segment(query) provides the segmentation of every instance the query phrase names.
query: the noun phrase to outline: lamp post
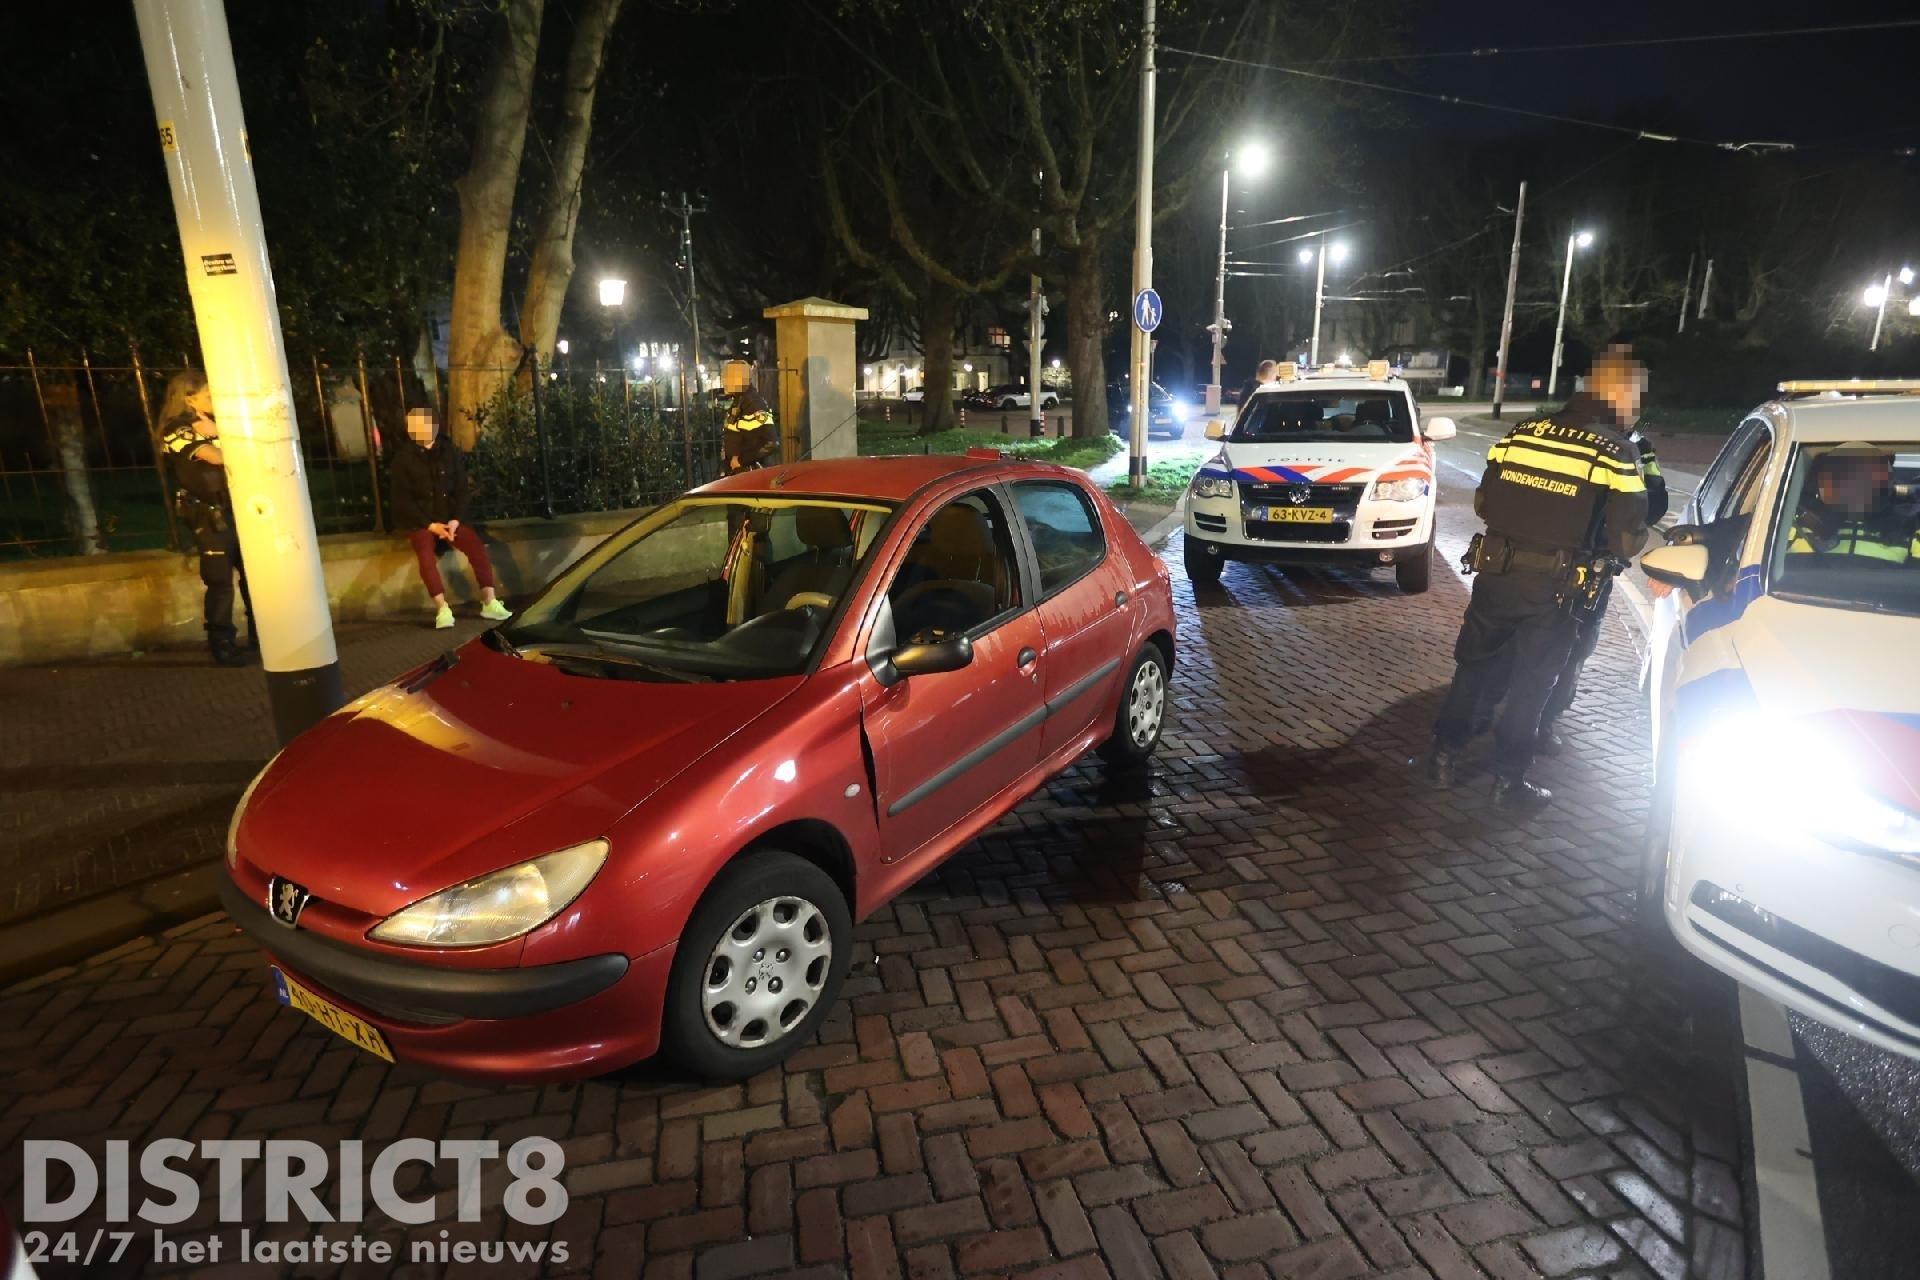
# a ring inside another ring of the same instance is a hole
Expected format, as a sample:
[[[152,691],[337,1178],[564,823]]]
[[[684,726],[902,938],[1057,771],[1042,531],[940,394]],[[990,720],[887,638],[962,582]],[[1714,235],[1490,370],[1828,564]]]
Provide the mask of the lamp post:
[[[1556,329],[1547,391],[1550,399],[1557,393],[1557,377],[1562,355],[1565,320],[1570,287],[1571,267],[1575,249],[1587,247],[1593,242],[1594,237],[1591,231],[1582,230],[1572,233],[1568,237]]]
[[[1224,158],[1222,174],[1222,196],[1215,306],[1212,330],[1212,377],[1205,394],[1205,407],[1208,414],[1218,414],[1221,404],[1221,384],[1224,360],[1223,347],[1228,326],[1224,308],[1224,294],[1226,278],[1230,183],[1231,174],[1236,160],[1244,177],[1257,180],[1266,170],[1271,160],[1270,151],[1264,143],[1253,141],[1242,144],[1237,155],[1230,151]]]
[[[1896,274],[1890,271],[1879,285],[1870,286],[1864,291],[1863,300],[1865,305],[1876,308],[1876,317],[1870,344],[1870,351],[1876,351],[1882,335],[1887,302],[1890,298]],[[1904,285],[1911,285],[1915,278],[1914,270],[1909,266],[1902,266],[1897,273],[1898,281]],[[1909,300],[1909,315],[1920,316],[1920,294]]]
[[[1314,306],[1314,315],[1309,348],[1309,368],[1318,368],[1321,326],[1325,293],[1325,269],[1329,254],[1336,265],[1345,261],[1349,252],[1346,242],[1336,242],[1331,246],[1327,246],[1323,232],[1318,238],[1318,249],[1302,249],[1298,258],[1303,264],[1309,261],[1317,261]]]
[[[623,307],[627,283],[623,278],[603,277],[598,282],[599,302],[611,315],[616,348],[616,364],[622,372],[623,394],[626,401],[630,406],[630,388],[627,369],[628,365],[621,325],[621,311]]]

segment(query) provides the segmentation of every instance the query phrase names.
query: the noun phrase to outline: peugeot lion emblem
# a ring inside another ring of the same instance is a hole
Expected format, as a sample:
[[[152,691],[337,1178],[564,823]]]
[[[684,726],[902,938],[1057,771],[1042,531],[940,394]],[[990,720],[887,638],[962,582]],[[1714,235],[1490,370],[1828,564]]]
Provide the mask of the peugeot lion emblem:
[[[309,891],[295,883],[280,877],[273,877],[270,882],[267,905],[276,921],[289,928],[297,927],[299,917],[310,899]]]

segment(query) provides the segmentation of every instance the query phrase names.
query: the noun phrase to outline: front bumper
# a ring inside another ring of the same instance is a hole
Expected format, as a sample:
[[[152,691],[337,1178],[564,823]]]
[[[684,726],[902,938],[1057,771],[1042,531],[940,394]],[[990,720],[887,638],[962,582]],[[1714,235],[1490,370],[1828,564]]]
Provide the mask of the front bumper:
[[[1434,530],[1432,503],[1403,503],[1366,500],[1336,512],[1336,519],[1306,538],[1289,538],[1270,525],[1260,526],[1246,520],[1238,499],[1217,498],[1197,499],[1190,492],[1185,527],[1189,542],[1205,544],[1210,551],[1232,560],[1298,564],[1380,564],[1415,558],[1426,553]]]
[[[1664,907],[1669,926],[1684,945],[1708,964],[1801,1013],[1897,1053],[1920,1058],[1920,869],[1886,858],[1831,846],[1808,834],[1781,828],[1733,827],[1704,812],[1689,814],[1684,803],[1676,816]]]
[[[672,944],[636,957],[610,953],[557,964],[508,968],[464,968],[423,963],[353,946],[312,932],[284,927],[229,876],[221,876],[220,893],[228,915],[292,977],[383,1031],[397,1056],[450,1074],[523,1083],[583,1078],[627,1065],[658,1051],[664,995],[674,952]]]

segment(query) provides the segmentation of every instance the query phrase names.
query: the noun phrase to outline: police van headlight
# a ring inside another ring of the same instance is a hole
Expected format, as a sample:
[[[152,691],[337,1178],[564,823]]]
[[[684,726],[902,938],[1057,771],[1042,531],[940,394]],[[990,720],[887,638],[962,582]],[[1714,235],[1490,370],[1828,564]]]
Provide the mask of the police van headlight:
[[[1376,482],[1374,489],[1374,496],[1376,500],[1399,502],[1417,501],[1426,497],[1429,491],[1429,483],[1423,478],[1403,478],[1394,480]]]
[[[1224,498],[1231,499],[1234,495],[1234,483],[1230,477],[1196,474],[1192,484],[1193,495],[1197,498],[1210,499]]]
[[[1845,747],[1806,723],[1790,724],[1763,714],[1729,716],[1683,748],[1679,783],[1688,795],[1697,796],[1717,818],[1733,826],[1775,834],[1784,829],[1805,833],[1837,846],[1862,852],[1920,856],[1920,816],[1883,801],[1865,788],[1854,775]]]

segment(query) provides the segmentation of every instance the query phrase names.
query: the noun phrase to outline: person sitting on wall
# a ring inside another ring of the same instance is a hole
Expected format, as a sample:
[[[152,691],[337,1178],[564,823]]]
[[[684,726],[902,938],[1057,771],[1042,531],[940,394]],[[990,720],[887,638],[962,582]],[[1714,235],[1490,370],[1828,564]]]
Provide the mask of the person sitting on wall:
[[[415,407],[407,414],[407,438],[400,443],[391,462],[391,514],[395,528],[406,534],[417,557],[420,575],[435,607],[434,627],[443,630],[455,625],[437,560],[451,546],[466,556],[482,595],[481,617],[495,622],[509,618],[512,612],[497,598],[495,580],[486,547],[465,519],[470,495],[464,460],[458,448],[441,431],[433,410]]]

